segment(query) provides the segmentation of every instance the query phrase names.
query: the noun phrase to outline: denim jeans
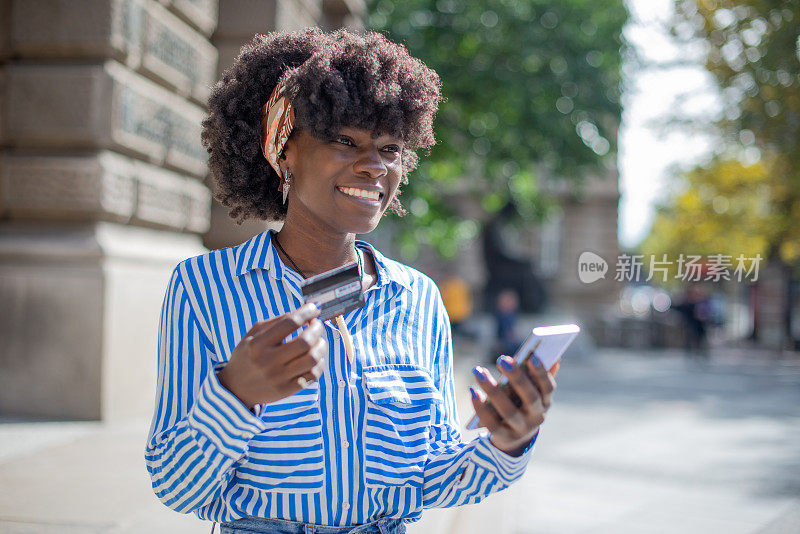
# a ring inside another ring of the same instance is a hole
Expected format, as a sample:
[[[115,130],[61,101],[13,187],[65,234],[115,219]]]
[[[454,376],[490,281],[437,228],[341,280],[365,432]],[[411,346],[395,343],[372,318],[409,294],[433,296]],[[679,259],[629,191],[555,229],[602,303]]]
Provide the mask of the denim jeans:
[[[386,518],[360,525],[340,527],[309,524],[276,519],[248,517],[231,522],[220,523],[220,534],[404,534],[406,530],[402,519],[394,518]]]

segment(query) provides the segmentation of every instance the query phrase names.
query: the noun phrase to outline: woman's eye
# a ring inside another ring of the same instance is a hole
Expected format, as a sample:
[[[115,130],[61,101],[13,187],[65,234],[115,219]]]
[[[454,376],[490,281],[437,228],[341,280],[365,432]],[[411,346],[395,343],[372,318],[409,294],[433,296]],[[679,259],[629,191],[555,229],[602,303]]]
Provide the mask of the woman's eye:
[[[335,142],[348,146],[355,146],[355,145],[351,139],[347,137],[340,136],[335,138]]]
[[[388,145],[383,148],[384,151],[392,153],[396,153],[400,152],[400,147],[397,145]]]

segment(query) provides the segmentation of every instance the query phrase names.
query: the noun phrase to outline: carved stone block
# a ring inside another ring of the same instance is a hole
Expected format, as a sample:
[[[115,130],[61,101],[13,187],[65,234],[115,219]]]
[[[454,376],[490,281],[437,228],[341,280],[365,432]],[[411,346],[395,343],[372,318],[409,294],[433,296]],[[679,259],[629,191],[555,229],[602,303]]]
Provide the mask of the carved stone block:
[[[143,0],[13,0],[11,36],[11,44],[14,52],[26,57],[44,57],[109,56],[124,60],[128,54],[135,54],[140,49],[144,26]]]
[[[209,190],[201,183],[172,172],[139,162],[134,166],[138,185],[138,198],[136,218],[143,221],[196,232],[205,232],[209,225],[211,199]]]
[[[4,130],[6,138],[12,145],[23,147],[76,147],[98,149],[111,148],[131,153],[156,165],[165,165],[201,178],[205,175],[207,154],[200,142],[201,122],[205,115],[203,109],[160,86],[143,78],[116,62],[108,61],[101,65],[13,65],[8,67],[8,113]]]
[[[106,64],[106,71],[114,82],[113,117],[110,122],[112,142],[140,153],[153,163],[166,165],[201,177],[205,175],[207,154],[200,142],[201,124],[206,112],[198,106],[190,103],[171,92],[131,72],[120,65],[112,62]]]
[[[207,100],[209,86],[213,84],[215,77],[216,51],[205,36],[160,4],[152,0],[42,0],[32,1],[15,0],[10,30],[11,38],[10,45],[14,52],[28,58],[71,57],[107,57],[116,59],[126,65],[174,88],[182,95],[203,103]],[[0,30],[3,26],[3,5],[0,3]],[[0,31],[0,55],[3,49],[4,34]]]
[[[105,142],[108,120],[110,113],[110,96],[111,80],[104,72],[102,65],[64,65],[52,66],[15,64],[6,66],[7,75],[5,133],[7,140],[16,145],[34,145],[85,146]]]
[[[132,175],[130,162],[124,157],[107,154],[100,157],[16,156],[5,156],[0,169],[0,200],[6,213],[14,218],[66,218],[71,219],[104,218],[108,220],[127,220],[132,216],[136,199],[136,184]]]
[[[0,210],[12,219],[70,219],[115,221],[199,232],[205,232],[209,226],[211,197],[208,189],[195,179],[111,152],[105,152],[79,157],[37,156],[17,155],[4,157],[0,162]]]
[[[178,16],[193,26],[209,38],[217,26],[218,10],[218,0],[160,0],[160,3],[168,7]]]
[[[191,232],[204,233],[208,231],[210,227],[212,202],[211,193],[207,187],[201,183],[193,180],[187,180],[184,186],[184,193],[187,199],[187,218],[184,229]]]
[[[216,77],[217,52],[208,40],[159,4],[152,3],[148,9],[145,48],[142,64],[144,70],[175,88],[180,95],[192,97],[196,100],[203,103],[208,99],[209,89]]]

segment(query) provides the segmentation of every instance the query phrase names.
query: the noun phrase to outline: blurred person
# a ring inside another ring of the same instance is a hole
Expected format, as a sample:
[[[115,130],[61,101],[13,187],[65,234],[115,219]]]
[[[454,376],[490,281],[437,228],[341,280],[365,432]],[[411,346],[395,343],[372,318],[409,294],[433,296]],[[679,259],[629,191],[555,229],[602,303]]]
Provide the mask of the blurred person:
[[[495,328],[495,350],[505,355],[513,356],[519,347],[522,341],[517,332],[517,325],[519,310],[519,298],[516,292],[510,289],[504,289],[496,297],[494,310]]]
[[[682,316],[684,336],[684,347],[687,357],[708,358],[708,343],[707,339],[710,310],[709,301],[700,285],[690,285],[686,289],[681,300],[672,307]]]
[[[485,367],[473,369],[480,388],[471,388],[473,406],[488,432],[467,443],[462,440],[456,408],[450,324],[439,291],[429,277],[386,256],[354,236],[374,230],[387,209],[402,213],[397,191],[417,162],[413,150],[434,144],[432,121],[441,98],[438,74],[378,33],[304,31],[255,36],[213,89],[202,135],[218,200],[231,209],[231,217],[283,220],[282,230],[264,232],[241,244],[187,259],[173,270],[161,313],[156,407],[144,455],[155,495],[171,509],[221,523],[221,533],[400,533],[428,507],[445,507],[477,502],[522,476],[555,387],[553,375],[530,361],[523,370],[508,358],[498,358],[498,366],[522,401],[518,408]],[[305,278],[357,262],[366,304],[342,316],[320,322],[316,305],[303,303],[300,286]]]
[[[464,331],[464,322],[471,317],[473,308],[471,291],[469,286],[463,278],[455,275],[450,275],[440,285],[441,296],[451,324],[451,330],[453,335],[463,335],[468,333]]]
[[[519,220],[519,213],[514,201],[510,201],[485,224],[481,237],[483,258],[487,275],[484,297],[485,309],[494,309],[499,293],[506,289],[516,291],[519,307],[525,313],[538,313],[545,309],[548,301],[548,295],[531,259],[513,251],[513,247],[505,237],[507,225]]]

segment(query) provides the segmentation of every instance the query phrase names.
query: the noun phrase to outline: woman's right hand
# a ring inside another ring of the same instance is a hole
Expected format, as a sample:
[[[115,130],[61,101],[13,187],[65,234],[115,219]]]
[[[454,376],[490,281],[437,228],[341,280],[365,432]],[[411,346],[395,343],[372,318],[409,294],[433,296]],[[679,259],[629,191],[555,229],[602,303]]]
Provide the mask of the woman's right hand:
[[[301,389],[298,378],[302,377],[311,382],[319,378],[324,369],[327,344],[322,336],[325,328],[317,318],[320,312],[314,304],[306,304],[297,310],[271,319],[255,323],[234,350],[228,362],[217,374],[219,382],[251,410],[257,404],[263,404],[276,401],[292,395]],[[307,326],[294,340],[284,343],[284,338],[303,326]]]

